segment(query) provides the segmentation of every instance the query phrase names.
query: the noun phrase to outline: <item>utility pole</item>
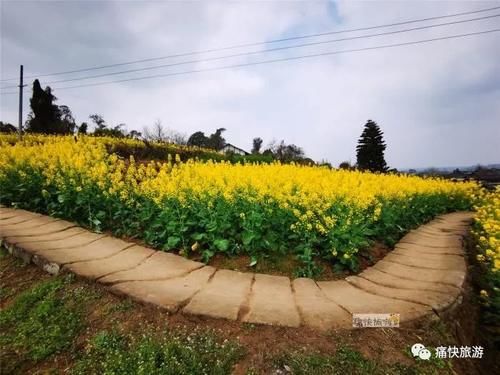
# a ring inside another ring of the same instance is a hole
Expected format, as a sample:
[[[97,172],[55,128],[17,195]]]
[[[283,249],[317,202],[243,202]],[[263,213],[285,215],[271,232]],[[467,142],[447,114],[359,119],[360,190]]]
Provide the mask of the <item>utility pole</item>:
[[[23,85],[23,65],[20,65],[20,73],[19,94],[19,135],[20,139],[22,137],[22,133],[23,107],[23,88],[27,85]]]

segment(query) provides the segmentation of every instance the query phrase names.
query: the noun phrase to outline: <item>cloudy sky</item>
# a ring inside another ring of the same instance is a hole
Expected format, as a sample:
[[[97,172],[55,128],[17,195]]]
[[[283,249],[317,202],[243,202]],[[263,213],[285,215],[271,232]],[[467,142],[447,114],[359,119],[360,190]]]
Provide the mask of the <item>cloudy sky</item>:
[[[372,118],[382,127],[388,145],[386,156],[389,165],[397,168],[465,165],[500,162],[500,32],[423,44],[340,54],[259,65],[212,70],[216,68],[305,55],[401,43],[500,28],[500,17],[389,35],[327,43],[312,46],[206,61],[215,57],[292,45],[380,33],[500,14],[500,9],[479,13],[398,26],[272,43],[277,39],[380,25],[500,6],[500,2],[460,1],[402,1],[376,2],[348,1],[150,1],[0,1],[1,64],[0,80],[18,77],[19,65],[23,63],[27,77],[237,45],[262,42],[266,44],[165,59],[70,74],[39,77],[43,86],[51,85],[60,104],[69,105],[79,123],[88,120],[89,114],[100,113],[110,125],[126,122],[128,130],[140,130],[160,119],[165,126],[189,134],[199,130],[209,133],[220,126],[226,128],[226,141],[250,150],[252,138],[260,136],[267,143],[275,139],[299,145],[315,160],[324,159],[336,164],[344,160],[355,162],[355,146],[365,121]],[[0,96],[0,120],[17,124],[18,101],[14,81],[2,81],[0,86],[5,88]],[[190,61],[190,63],[137,72],[59,83],[55,81]],[[208,71],[102,85],[68,89],[64,87],[188,71]],[[28,79],[23,113],[28,114],[32,80]]]

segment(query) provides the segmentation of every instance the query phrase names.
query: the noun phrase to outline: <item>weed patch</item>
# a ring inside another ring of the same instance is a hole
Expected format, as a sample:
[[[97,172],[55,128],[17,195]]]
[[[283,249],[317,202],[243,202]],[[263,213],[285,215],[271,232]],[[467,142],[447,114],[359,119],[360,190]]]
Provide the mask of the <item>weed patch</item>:
[[[2,371],[9,373],[19,370],[25,360],[37,362],[45,359],[53,354],[61,352],[72,345],[73,340],[77,335],[82,327],[82,315],[78,306],[69,301],[70,296],[65,296],[58,292],[70,281],[62,278],[56,278],[43,282],[20,294],[10,305],[0,312],[0,325],[2,329],[0,336],[0,355],[2,359]]]
[[[114,374],[170,374],[174,375],[189,374],[230,374],[232,367],[241,356],[241,348],[233,342],[219,340],[214,334],[197,332],[189,334],[184,333],[174,334],[166,333],[159,339],[149,332],[141,336],[124,335],[114,331],[102,331],[91,340],[84,357],[75,365],[74,374],[93,374],[97,373]]]
[[[278,371],[281,370],[298,375],[314,374],[321,375],[396,375],[403,374],[407,375],[436,374],[448,374],[446,366],[443,361],[433,361],[429,362],[417,361],[414,366],[407,366],[400,363],[392,364],[386,364],[366,358],[359,352],[347,346],[341,346],[334,355],[330,356],[316,353],[287,353],[275,359],[275,365]]]

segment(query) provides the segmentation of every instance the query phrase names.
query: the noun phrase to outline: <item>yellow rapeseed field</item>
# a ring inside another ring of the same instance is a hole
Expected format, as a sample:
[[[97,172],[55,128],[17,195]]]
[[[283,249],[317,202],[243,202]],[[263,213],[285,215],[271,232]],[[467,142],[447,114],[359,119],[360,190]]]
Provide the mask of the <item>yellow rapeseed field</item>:
[[[487,310],[486,319],[487,324],[500,327],[500,187],[497,187],[495,191],[487,192],[481,192],[478,198],[478,202],[475,208],[476,211],[474,227],[472,232],[476,245],[478,263],[481,270],[480,274],[479,283],[481,286],[480,296]]]
[[[193,159],[181,163],[178,155],[172,153],[165,161],[136,162],[133,157],[124,160],[109,150],[115,141],[136,148],[141,141],[108,138],[30,135],[18,142],[16,136],[0,136],[0,202],[45,212],[75,220],[98,229],[111,229],[118,233],[140,237],[155,246],[167,249],[179,249],[186,253],[199,250],[207,261],[216,252],[247,253],[254,258],[294,252],[304,262],[306,275],[314,271],[314,258],[322,257],[347,267],[356,268],[358,252],[376,238],[393,242],[406,230],[446,211],[470,208],[472,195],[479,195],[476,183],[455,183],[441,179],[391,174],[377,174],[355,171],[334,170],[324,167],[274,163],[268,164],[232,164],[228,162],[198,161]]]

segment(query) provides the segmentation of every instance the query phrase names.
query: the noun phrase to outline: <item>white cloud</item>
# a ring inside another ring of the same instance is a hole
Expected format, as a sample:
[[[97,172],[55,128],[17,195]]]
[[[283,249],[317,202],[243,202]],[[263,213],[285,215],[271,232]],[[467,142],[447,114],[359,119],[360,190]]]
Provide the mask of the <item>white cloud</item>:
[[[305,60],[210,72],[95,87],[55,91],[61,103],[69,105],[79,121],[85,121],[90,113],[101,113],[110,124],[123,122],[138,130],[160,118],[165,124],[188,134],[198,130],[211,132],[218,127],[227,127],[226,140],[249,149],[252,137],[261,136],[267,143],[274,138],[301,145],[315,160],[328,159],[336,164],[344,160],[355,161],[355,144],[365,121],[370,118],[378,122],[384,131],[388,145],[387,158],[390,165],[400,167],[498,162],[496,139],[500,138],[498,123],[500,95],[500,54],[495,47],[498,43],[499,34],[383,50],[337,55]],[[256,41],[268,40],[307,33],[374,25],[494,6],[493,2],[393,2],[381,3],[338,1],[334,6],[326,2],[272,2],[128,2],[89,4],[71,2],[48,5],[38,2],[9,3],[2,8],[2,78],[15,74],[19,62],[24,62],[30,71],[55,71],[133,59],[137,59]],[[200,63],[127,75],[131,77],[213,67],[304,54],[415,40],[492,28],[498,24],[498,18],[480,23],[449,26],[445,29],[431,29],[388,37],[344,42],[256,56],[238,57],[223,61]],[[15,97],[1,96],[1,119],[17,123],[17,103]],[[24,30],[7,21],[21,12],[24,16]],[[143,64],[151,65],[200,57],[200,55]],[[238,49],[202,55],[207,57],[224,55],[244,50]],[[347,36],[342,34],[320,38],[324,40]],[[245,50],[262,50],[268,46],[251,47]],[[30,36],[38,30],[35,44]],[[122,78],[118,76],[98,80]]]

